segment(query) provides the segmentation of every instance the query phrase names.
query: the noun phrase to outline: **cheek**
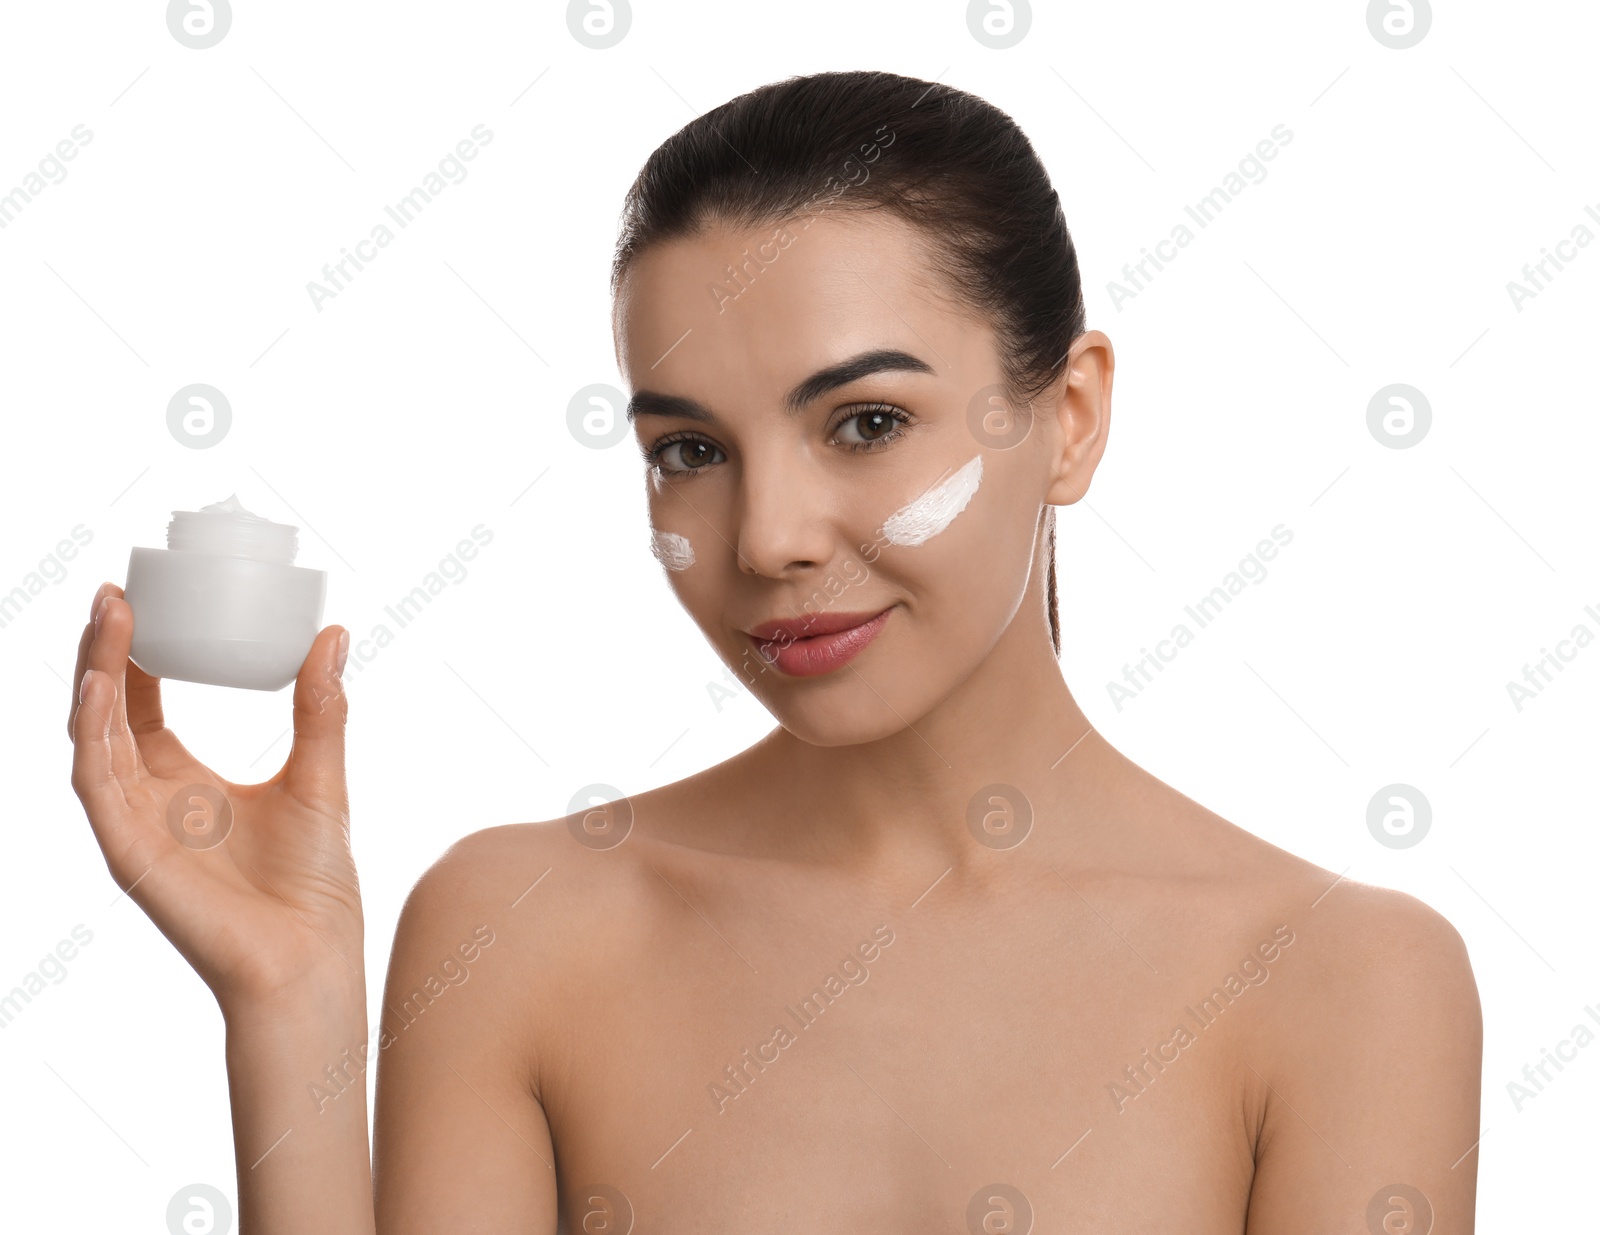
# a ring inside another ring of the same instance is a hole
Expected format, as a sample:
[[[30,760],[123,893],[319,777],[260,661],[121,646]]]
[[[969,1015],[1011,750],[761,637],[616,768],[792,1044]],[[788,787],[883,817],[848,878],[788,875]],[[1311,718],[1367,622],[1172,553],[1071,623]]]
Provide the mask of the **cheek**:
[[[696,557],[693,545],[687,536],[675,532],[652,529],[651,538],[651,552],[669,572],[684,572],[695,564]]]
[[[941,533],[966,509],[981,486],[983,475],[983,459],[981,453],[891,515],[883,524],[882,537],[887,543],[907,547],[921,546]]]
[[[922,617],[957,638],[991,639],[1017,612],[1029,582],[1039,511],[1018,486],[1008,486],[993,473],[981,492],[973,496],[941,531],[916,544],[885,549],[881,567],[899,574],[911,591],[924,597]]]
[[[686,547],[674,544],[663,548],[656,554],[662,561],[664,579],[680,607],[707,635],[719,640],[723,637],[720,628],[720,618],[724,610],[729,585],[714,554],[702,557],[686,565],[674,566],[669,563],[679,551],[685,556],[675,559],[682,562],[693,550],[692,542]]]

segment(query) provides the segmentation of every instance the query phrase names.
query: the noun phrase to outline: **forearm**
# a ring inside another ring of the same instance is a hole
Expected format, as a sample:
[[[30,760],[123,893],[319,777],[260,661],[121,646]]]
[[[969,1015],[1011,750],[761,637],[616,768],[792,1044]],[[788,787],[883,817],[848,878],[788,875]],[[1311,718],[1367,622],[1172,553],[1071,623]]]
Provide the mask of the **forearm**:
[[[227,1065],[237,1167],[240,1235],[366,1235],[375,1231],[368,1134],[365,1071],[367,1028],[364,975],[346,970],[327,981],[309,982],[303,990],[265,1005],[249,1004],[224,1008]]]

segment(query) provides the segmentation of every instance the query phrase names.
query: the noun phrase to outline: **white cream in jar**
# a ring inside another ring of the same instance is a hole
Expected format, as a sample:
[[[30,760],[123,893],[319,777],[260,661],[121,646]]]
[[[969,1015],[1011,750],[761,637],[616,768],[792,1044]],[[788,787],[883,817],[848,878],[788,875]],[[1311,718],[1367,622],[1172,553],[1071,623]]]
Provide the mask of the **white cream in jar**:
[[[167,549],[132,547],[124,593],[135,618],[130,659],[152,676],[249,689],[276,691],[294,680],[321,626],[326,590],[326,572],[293,565],[297,550],[297,528],[251,514],[232,494],[225,501],[204,506],[198,512],[174,511],[167,532]]]

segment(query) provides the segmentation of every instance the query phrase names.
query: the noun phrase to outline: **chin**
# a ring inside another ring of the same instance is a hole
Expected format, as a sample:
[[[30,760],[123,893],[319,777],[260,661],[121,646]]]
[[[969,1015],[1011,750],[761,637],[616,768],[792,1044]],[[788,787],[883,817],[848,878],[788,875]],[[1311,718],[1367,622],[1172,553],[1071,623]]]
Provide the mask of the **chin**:
[[[917,723],[924,710],[904,702],[875,681],[873,689],[846,668],[828,677],[838,684],[833,689],[817,690],[820,681],[814,679],[809,695],[802,700],[789,693],[787,698],[762,700],[765,706],[783,728],[800,740],[817,747],[835,747],[870,743],[890,737]]]

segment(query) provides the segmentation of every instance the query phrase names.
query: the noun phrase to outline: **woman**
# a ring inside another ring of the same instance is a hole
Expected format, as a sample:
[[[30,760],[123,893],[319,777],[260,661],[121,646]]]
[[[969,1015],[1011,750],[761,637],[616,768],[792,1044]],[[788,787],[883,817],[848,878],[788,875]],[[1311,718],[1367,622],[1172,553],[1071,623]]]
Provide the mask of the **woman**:
[[[243,1230],[265,1232],[948,1230],[1092,1230],[1465,1232],[1473,1228],[1481,1026],[1476,987],[1460,937],[1415,898],[1340,879],[1236,828],[1127,761],[1087,721],[1060,675],[1053,509],[1083,497],[1107,443],[1113,363],[1109,339],[1086,329],[1076,257],[1056,193],[1028,141],[1005,114],[958,89],[860,71],[791,79],[738,98],[686,126],[652,155],[629,194],[614,272],[614,332],[649,491],[653,546],[681,603],[780,725],[749,750],[685,780],[564,819],[474,831],[424,873],[401,912],[382,1008],[365,1006],[361,903],[350,848],[343,764],[345,631],[321,631],[295,683],[293,754],[271,782],[235,786],[196,763],[162,722],[158,683],[127,661],[133,616],[114,585],[103,586],[79,652],[73,779],[113,874],[213,989],[225,1016]],[[163,824],[168,799],[196,782],[222,785],[236,813],[227,843],[202,851],[176,844]],[[363,1071],[378,1061],[374,1151],[369,1174]]]

